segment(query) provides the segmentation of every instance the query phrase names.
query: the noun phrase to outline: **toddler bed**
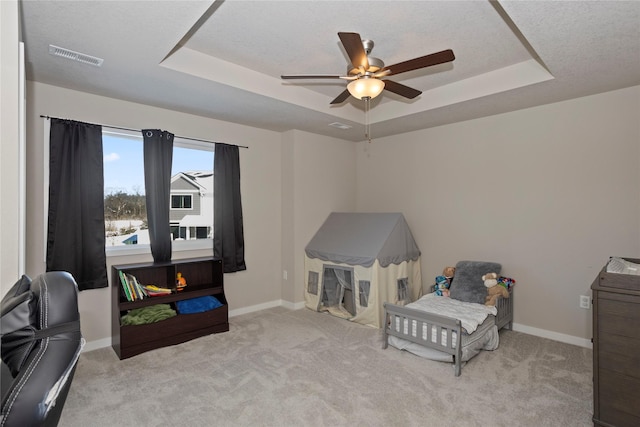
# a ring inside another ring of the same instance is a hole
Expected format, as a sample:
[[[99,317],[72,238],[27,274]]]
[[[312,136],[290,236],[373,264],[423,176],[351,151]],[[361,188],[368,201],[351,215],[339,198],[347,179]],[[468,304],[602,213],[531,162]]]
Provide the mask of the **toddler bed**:
[[[383,348],[387,349],[388,343],[401,350],[407,350],[419,356],[434,360],[454,363],[455,375],[460,376],[462,364],[483,350],[495,350],[499,343],[498,330],[504,327],[511,329],[513,320],[513,288],[509,289],[509,298],[498,297],[496,306],[485,306],[484,301],[487,291],[481,278],[484,273],[500,271],[500,264],[472,261],[460,261],[456,267],[456,274],[451,285],[451,297],[441,297],[431,293],[410,304],[403,306],[385,303],[385,324],[383,328]],[[467,292],[473,287],[472,292]]]

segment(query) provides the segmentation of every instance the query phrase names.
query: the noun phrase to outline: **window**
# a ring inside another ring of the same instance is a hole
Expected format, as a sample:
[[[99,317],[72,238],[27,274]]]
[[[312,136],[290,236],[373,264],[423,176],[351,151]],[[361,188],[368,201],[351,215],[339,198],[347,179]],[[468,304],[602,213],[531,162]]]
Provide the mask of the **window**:
[[[143,150],[142,138],[126,134],[106,132],[103,127],[104,204],[105,218],[106,247],[129,245],[149,244],[147,226],[147,222],[143,164]]]
[[[107,251],[116,250],[119,256],[136,245],[144,252],[150,251],[147,221],[144,176],[143,141],[141,133],[124,131],[103,127],[105,221],[106,243]],[[199,249],[212,247],[212,243],[207,239],[213,239],[213,166],[214,144],[175,138],[173,151],[170,205],[170,228],[174,242],[173,251]]]
[[[370,281],[366,280],[360,280],[359,283],[359,298],[360,306],[363,307],[368,307],[368,303],[370,288]]]
[[[192,209],[192,195],[171,195],[171,209]]]
[[[185,227],[181,227],[178,225],[173,224],[175,225],[171,225],[170,229],[172,236],[173,240],[179,239],[183,240],[187,238],[187,234],[186,233],[187,228]]]
[[[408,278],[400,278],[402,279],[398,279],[397,284],[398,288],[397,289],[397,295],[398,301],[409,301],[409,297]]]
[[[196,239],[204,239],[209,238],[209,227],[190,227],[190,234],[195,236]]]
[[[170,229],[172,236],[172,240],[182,240],[205,239],[212,239],[211,227],[199,226],[201,227],[183,227],[178,224],[172,223]]]
[[[318,272],[310,271],[309,272],[308,279],[307,292],[311,294],[316,295],[318,294],[318,288],[319,276]]]

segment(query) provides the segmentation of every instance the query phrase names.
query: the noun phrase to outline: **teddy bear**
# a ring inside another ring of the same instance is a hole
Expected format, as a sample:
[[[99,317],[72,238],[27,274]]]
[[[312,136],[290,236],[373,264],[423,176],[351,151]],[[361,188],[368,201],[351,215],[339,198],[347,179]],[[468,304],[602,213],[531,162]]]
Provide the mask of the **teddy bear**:
[[[434,287],[434,293],[438,296],[443,296],[448,297],[450,293],[449,290],[451,283],[451,281],[455,273],[455,267],[445,267],[442,274],[436,277]]]
[[[483,274],[482,278],[484,285],[488,288],[495,286],[498,282],[497,280],[499,276],[495,273],[488,273],[484,275]]]
[[[455,267],[445,267],[443,271],[443,276],[448,279],[450,285],[455,273]]]
[[[509,293],[506,288],[502,286],[498,286],[498,277],[496,273],[489,273],[482,276],[484,283],[487,288],[487,295],[485,299],[485,305],[490,306],[495,306],[498,298],[501,297],[505,298],[509,298]]]

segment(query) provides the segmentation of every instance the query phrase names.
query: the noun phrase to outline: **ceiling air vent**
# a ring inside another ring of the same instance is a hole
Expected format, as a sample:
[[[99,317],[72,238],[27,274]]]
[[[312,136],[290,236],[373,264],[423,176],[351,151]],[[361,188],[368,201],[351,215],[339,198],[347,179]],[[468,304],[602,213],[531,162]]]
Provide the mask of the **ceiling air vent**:
[[[70,60],[74,60],[83,63],[99,67],[103,64],[103,59],[70,50],[53,45],[49,45],[49,53],[55,56],[59,56]]]
[[[337,122],[332,122],[334,123],[330,123],[329,126],[344,130],[352,128],[352,126],[343,123]]]

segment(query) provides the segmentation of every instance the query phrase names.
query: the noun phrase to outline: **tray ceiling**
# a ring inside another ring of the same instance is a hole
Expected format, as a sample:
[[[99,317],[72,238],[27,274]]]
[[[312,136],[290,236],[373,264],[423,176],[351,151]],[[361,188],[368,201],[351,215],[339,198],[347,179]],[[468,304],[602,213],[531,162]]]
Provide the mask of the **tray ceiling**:
[[[371,55],[391,64],[451,48],[457,57],[454,62],[400,74],[392,79],[424,92],[412,101],[386,91],[373,101],[370,116],[374,138],[530,107],[640,84],[640,2],[435,1],[161,1],[30,1],[21,1],[22,27],[29,80],[281,132],[292,128],[354,141],[364,140],[364,102],[351,98],[341,105],[328,105],[347,86],[344,80],[282,81],[281,74],[345,74],[349,60],[337,36],[338,31],[356,32],[376,43]],[[49,44],[105,59],[100,68],[49,54]],[[352,126],[348,130],[328,125],[337,122]]]

